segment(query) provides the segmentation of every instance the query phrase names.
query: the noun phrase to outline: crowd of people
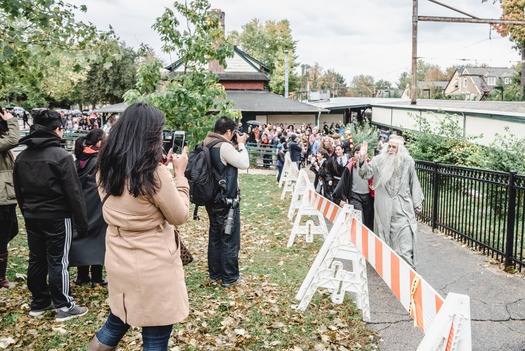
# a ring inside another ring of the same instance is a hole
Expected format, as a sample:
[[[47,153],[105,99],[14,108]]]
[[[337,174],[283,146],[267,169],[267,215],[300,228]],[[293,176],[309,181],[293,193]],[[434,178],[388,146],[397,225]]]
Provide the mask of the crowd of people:
[[[180,154],[163,154],[163,131],[166,120],[162,111],[145,103],[134,103],[127,108],[107,132],[94,122],[86,135],[76,139],[74,158],[60,145],[68,119],[56,111],[41,109],[34,115],[29,134],[20,139],[19,122],[8,112],[0,111],[0,266],[0,288],[13,288],[7,278],[8,244],[18,233],[16,206],[20,208],[26,227],[29,252],[27,283],[31,296],[29,316],[40,317],[49,311],[56,311],[55,319],[60,322],[85,315],[89,310],[77,303],[70,293],[70,267],[77,267],[76,285],[108,286],[110,312],[104,324],[89,343],[88,351],[114,350],[131,326],[142,327],[143,350],[166,350],[173,326],[188,317],[189,305],[180,252],[180,238],[176,227],[186,222],[189,216],[189,183],[185,175],[188,159],[186,146]],[[309,167],[314,173],[316,191],[341,205],[348,203],[362,211],[364,224],[371,228],[405,260],[414,266],[415,214],[421,210],[423,198],[412,159],[408,154],[402,137],[395,135],[388,139],[377,157],[369,159],[367,141],[355,146],[350,132],[338,125],[318,127],[306,125],[300,127],[263,125],[251,126],[248,134],[239,133],[237,124],[228,117],[219,117],[202,144],[210,146],[211,164],[217,175],[217,190],[212,201],[205,206],[209,217],[208,274],[210,282],[226,288],[245,283],[239,272],[240,230],[240,193],[238,171],[250,167],[246,143],[275,144],[279,182],[287,153],[298,167]],[[27,146],[15,159],[12,149],[19,144]],[[167,275],[171,279],[157,279]],[[170,163],[174,173],[167,168]],[[107,281],[103,276],[105,266]]]
[[[374,157],[370,160],[367,141],[354,145],[350,129],[340,129],[335,133],[325,125],[322,129],[305,127],[299,128],[299,133],[294,133],[293,129],[288,128],[289,136],[282,139],[277,148],[279,172],[277,178],[279,182],[282,172],[283,157],[279,156],[283,149],[288,151],[291,162],[296,163],[299,169],[307,164],[314,175],[314,189],[320,194],[338,205],[343,206],[348,203],[361,212],[363,225],[371,229],[411,266],[415,269],[416,215],[422,210],[423,194],[415,169],[415,163],[404,145],[404,138],[389,131],[380,131],[378,141],[373,150]]]
[[[77,139],[73,157],[61,145],[68,118],[53,110],[41,109],[34,114],[29,134],[20,139],[19,121],[6,111],[0,111],[0,215],[0,288],[13,288],[14,284],[7,279],[8,243],[18,234],[17,204],[24,218],[29,252],[27,283],[31,296],[29,316],[40,318],[50,311],[55,311],[55,320],[61,322],[87,314],[89,309],[77,303],[70,293],[70,267],[77,267],[76,285],[108,286],[110,312],[105,323],[89,343],[88,351],[115,350],[119,342],[131,326],[142,327],[143,350],[166,350],[173,325],[185,319],[190,311],[180,251],[181,243],[176,226],[185,223],[189,216],[189,183],[185,176],[188,160],[186,147],[178,154],[164,154],[162,135],[166,119],[159,109],[144,103],[136,103],[129,106],[107,132],[94,123],[87,134]],[[225,288],[244,283],[239,271],[238,257],[240,249],[240,220],[238,170],[249,168],[249,157],[245,146],[247,135],[238,133],[235,122],[227,117],[220,117],[203,143],[215,142],[210,151],[212,164],[221,178],[216,196],[206,207],[210,219],[208,257],[208,271],[211,283],[219,283]],[[15,159],[12,149],[20,144],[26,146]],[[232,217],[229,229],[224,226]],[[173,173],[166,167],[170,162]],[[105,266],[107,281],[103,276]],[[158,279],[167,276],[171,279]]]

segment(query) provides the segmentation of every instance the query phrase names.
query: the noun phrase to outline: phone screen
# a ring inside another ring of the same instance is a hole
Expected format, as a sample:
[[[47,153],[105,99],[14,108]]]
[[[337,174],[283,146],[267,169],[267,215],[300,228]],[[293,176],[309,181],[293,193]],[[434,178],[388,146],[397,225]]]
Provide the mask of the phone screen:
[[[163,147],[165,154],[167,154],[172,146],[173,142],[173,138],[174,132],[172,131],[164,130],[163,133]]]
[[[172,148],[174,154],[181,154],[183,149],[185,145],[185,132],[183,131],[175,131],[173,135],[173,144]]]

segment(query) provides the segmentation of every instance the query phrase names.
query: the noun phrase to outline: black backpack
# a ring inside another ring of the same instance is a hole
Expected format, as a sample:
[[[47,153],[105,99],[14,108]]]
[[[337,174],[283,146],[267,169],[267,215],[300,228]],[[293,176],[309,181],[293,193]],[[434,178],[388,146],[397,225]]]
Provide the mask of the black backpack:
[[[218,140],[214,140],[207,145],[202,142],[195,146],[188,156],[188,163],[185,172],[185,176],[188,180],[190,188],[189,190],[190,200],[194,205],[201,206],[212,203],[217,194],[218,182],[220,175],[215,169],[212,164],[210,151],[214,146],[222,141]]]

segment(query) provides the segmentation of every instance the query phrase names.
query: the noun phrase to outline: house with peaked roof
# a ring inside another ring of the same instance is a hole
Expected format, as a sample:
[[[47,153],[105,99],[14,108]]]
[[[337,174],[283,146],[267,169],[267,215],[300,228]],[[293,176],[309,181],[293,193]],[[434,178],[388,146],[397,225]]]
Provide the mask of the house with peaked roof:
[[[489,95],[493,90],[499,90],[512,83],[512,78],[516,73],[515,69],[502,67],[466,67],[461,69],[457,69],[448,83],[445,89],[445,95],[449,97],[464,100],[469,100],[478,101],[483,99]]]
[[[226,59],[226,67],[221,66],[217,61],[210,62],[208,69],[218,75],[220,84],[224,86],[228,101],[232,101],[233,107],[241,112],[242,116],[243,127],[247,129],[246,121],[255,120],[264,124],[279,124],[299,126],[303,124],[319,125],[321,112],[330,112],[325,109],[307,104],[272,93],[268,90],[269,82],[270,68],[266,65],[242,50],[235,46],[233,56]],[[178,60],[165,68],[172,74],[183,74],[182,60]],[[218,14],[223,30],[225,27],[225,13],[219,9],[211,9]]]
[[[208,69],[218,75],[220,84],[224,86],[228,100],[232,101],[234,108],[241,112],[243,125],[246,130],[247,126],[246,121],[255,120],[264,124],[278,124],[282,123],[287,126],[291,124],[297,127],[306,122],[316,126],[319,122],[319,117],[324,109],[300,102],[296,100],[288,99],[268,91],[270,68],[239,48],[235,46],[233,57],[226,59],[226,67],[221,66],[217,61],[210,62]],[[184,70],[181,59],[165,67],[173,74],[182,74]]]

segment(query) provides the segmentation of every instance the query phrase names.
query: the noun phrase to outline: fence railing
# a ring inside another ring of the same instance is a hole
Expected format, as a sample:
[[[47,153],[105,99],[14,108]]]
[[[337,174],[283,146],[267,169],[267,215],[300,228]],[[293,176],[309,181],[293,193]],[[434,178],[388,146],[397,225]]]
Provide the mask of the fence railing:
[[[524,256],[525,232],[524,228],[525,220],[525,177],[517,175],[513,172],[507,173],[442,164],[434,162],[416,161],[416,167],[425,197],[424,206],[420,218],[429,224],[433,229],[437,229],[459,240],[489,256],[505,264],[505,269],[510,267],[521,271],[525,266]]]
[[[258,167],[277,169],[277,160],[276,145],[268,144],[263,144],[247,143],[247,150],[249,154],[250,160],[250,165]]]

